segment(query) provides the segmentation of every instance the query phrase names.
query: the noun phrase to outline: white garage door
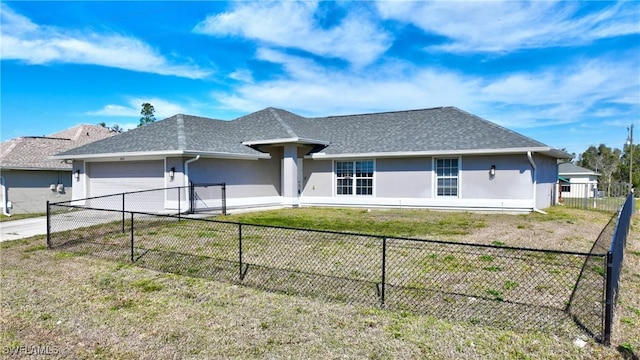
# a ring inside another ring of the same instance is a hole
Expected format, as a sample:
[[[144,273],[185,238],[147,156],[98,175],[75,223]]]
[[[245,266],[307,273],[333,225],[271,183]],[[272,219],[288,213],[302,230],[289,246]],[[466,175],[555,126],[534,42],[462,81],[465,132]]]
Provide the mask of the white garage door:
[[[97,162],[88,164],[88,196],[92,197],[151,189],[159,189],[164,187],[164,160],[152,161],[114,162]],[[126,210],[133,211],[160,211],[164,206],[164,191],[154,191],[127,195],[125,197]],[[108,208],[121,209],[123,201],[110,197],[103,200],[100,208]],[[98,202],[94,201],[92,206],[98,207]]]

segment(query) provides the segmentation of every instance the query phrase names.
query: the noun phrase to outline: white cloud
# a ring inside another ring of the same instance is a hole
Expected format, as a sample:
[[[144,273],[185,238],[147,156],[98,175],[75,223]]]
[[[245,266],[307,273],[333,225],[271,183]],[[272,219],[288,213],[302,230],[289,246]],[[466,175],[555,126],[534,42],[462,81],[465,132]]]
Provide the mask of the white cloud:
[[[632,106],[637,111],[637,103],[630,105],[625,102],[629,95],[640,93],[640,84],[629,79],[637,78],[637,66],[624,60],[604,59],[585,61],[575,66],[550,66],[537,72],[521,72],[496,76],[492,78],[466,74],[442,68],[417,67],[411,64],[399,62],[362,71],[345,70],[338,73],[324,68],[310,60],[280,53],[271,49],[258,50],[258,58],[282,65],[286,74],[276,79],[250,84],[239,84],[233,92],[211,94],[225,108],[246,112],[251,112],[270,106],[281,107],[309,116],[423,108],[439,106],[456,106],[508,127],[523,128],[532,128],[574,123],[599,116],[594,109],[605,104],[612,108]]]
[[[357,66],[364,66],[374,61],[391,46],[391,37],[362,11],[351,11],[333,27],[326,29],[322,27],[314,17],[318,9],[318,3],[314,1],[299,2],[285,1],[275,2],[237,3],[234,11],[209,16],[195,27],[194,31],[205,34],[219,36],[241,36],[260,41],[269,46],[299,49],[325,57],[344,59]]]
[[[496,80],[481,89],[481,96],[490,102],[506,104],[513,106],[542,106],[548,108],[564,108],[557,114],[552,114],[557,119],[566,119],[572,115],[577,115],[591,110],[597,104],[601,106],[608,104],[626,105],[630,94],[638,94],[640,90],[640,83],[628,80],[637,78],[638,74],[636,66],[631,62],[600,59],[581,62],[569,68],[561,67],[551,67],[538,73],[531,72],[510,74]],[[570,111],[565,108],[569,103],[576,107]]]
[[[240,69],[235,71],[230,74],[229,75],[230,78],[235,80],[247,83],[253,83],[254,81],[252,72],[248,69]]]
[[[136,116],[140,111],[134,107],[118,105],[108,104],[102,108],[102,109],[85,113],[86,115],[95,116],[105,116],[109,117],[118,116]]]
[[[559,46],[572,46],[590,43],[598,39],[640,33],[640,3],[631,1],[626,1],[614,4],[593,2],[515,1],[448,1],[406,2],[378,1],[377,8],[382,17],[413,24],[427,32],[442,35],[449,41],[442,45],[435,45],[430,48],[451,52],[509,52],[520,49]],[[596,9],[583,16],[581,7]]]
[[[109,104],[98,110],[94,111],[86,112],[85,115],[93,116],[116,117],[125,117],[138,118],[140,117],[141,105],[144,103],[148,103],[152,104],[155,110],[155,119],[160,120],[180,113],[184,114],[188,112],[183,106],[163,99],[155,98],[146,98],[137,97],[133,98],[129,98],[126,105],[113,104]]]
[[[4,3],[1,4],[2,38],[0,55],[1,59],[21,60],[33,64],[45,64],[54,62],[97,65],[136,71],[196,79],[207,77],[211,73],[194,65],[174,64],[148,45],[137,39],[116,34],[100,34],[90,31],[72,31],[52,26],[42,26],[35,24],[25,17],[15,12]]]

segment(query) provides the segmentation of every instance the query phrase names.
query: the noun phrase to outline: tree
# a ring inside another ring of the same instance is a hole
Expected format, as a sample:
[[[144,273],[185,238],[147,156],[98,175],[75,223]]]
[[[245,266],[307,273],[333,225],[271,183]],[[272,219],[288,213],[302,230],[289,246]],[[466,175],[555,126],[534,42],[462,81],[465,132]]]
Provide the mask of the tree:
[[[104,128],[105,128],[107,127],[105,122],[101,122],[96,125],[98,125]]]
[[[618,177],[621,160],[621,149],[612,149],[601,143],[597,148],[594,146],[590,146],[581,156],[577,164],[578,165],[595,171],[600,174],[600,182],[609,186],[613,183],[622,180]]]
[[[631,156],[630,155],[630,151],[633,150],[633,165],[632,170],[633,172],[632,177],[633,187],[637,189],[640,185],[640,144],[634,144],[632,148],[627,144],[624,148],[624,152],[621,157],[616,176],[618,177],[619,181],[629,183],[629,164]]]
[[[118,125],[119,124],[114,124],[113,126],[108,129],[112,132],[119,133],[121,133],[125,130]]]
[[[144,103],[140,106],[142,107],[141,112],[142,117],[140,118],[140,122],[138,126],[139,127],[146,125],[146,124],[155,122],[156,118],[155,120],[154,114],[155,110],[153,106],[149,103]]]

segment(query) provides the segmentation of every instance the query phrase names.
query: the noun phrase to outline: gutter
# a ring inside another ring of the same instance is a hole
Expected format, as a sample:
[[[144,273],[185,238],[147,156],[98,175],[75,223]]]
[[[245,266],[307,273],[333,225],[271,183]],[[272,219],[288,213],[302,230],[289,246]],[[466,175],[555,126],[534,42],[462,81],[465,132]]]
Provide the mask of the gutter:
[[[2,213],[7,216],[10,217],[11,215],[8,211],[8,202],[7,195],[6,182],[3,176],[0,176],[0,185],[2,189],[3,203],[3,209]]]
[[[191,159],[185,161],[184,166],[184,178],[185,186],[190,186],[189,175],[189,164],[196,161],[200,159],[200,155],[197,155],[195,158]],[[187,208],[186,213],[190,213],[192,211],[191,206],[192,202],[190,198],[191,193],[189,190],[189,193],[187,197],[188,201],[188,205]]]
[[[537,167],[532,155],[532,151],[528,151],[527,153],[527,157],[532,167],[533,171],[532,178],[533,176],[533,205],[532,210],[536,212],[541,213],[546,215],[547,213],[541,210],[536,208],[537,185]]]

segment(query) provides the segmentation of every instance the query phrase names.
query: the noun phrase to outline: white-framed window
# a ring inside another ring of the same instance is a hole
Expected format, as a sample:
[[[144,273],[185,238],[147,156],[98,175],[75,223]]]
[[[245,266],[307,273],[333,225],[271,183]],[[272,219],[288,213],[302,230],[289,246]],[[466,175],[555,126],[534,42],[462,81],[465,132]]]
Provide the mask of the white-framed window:
[[[374,165],[374,160],[356,160],[354,161],[336,161],[335,164],[336,186],[336,195],[373,195]]]
[[[459,191],[459,165],[460,161],[459,158],[441,158],[435,160],[436,186],[436,194],[440,197],[458,197]]]

